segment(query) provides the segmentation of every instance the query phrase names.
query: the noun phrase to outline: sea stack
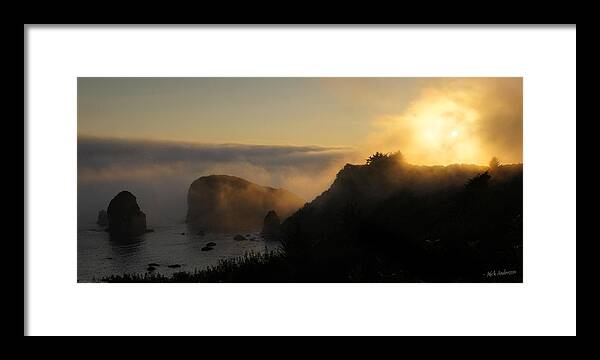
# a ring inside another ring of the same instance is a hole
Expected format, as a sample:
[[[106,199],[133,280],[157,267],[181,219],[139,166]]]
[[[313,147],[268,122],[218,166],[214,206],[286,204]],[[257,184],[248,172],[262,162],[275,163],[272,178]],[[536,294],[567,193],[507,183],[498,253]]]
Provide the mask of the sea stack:
[[[112,199],[107,209],[108,223],[108,229],[111,235],[115,236],[128,237],[138,236],[146,232],[146,215],[141,211],[134,195],[127,191],[122,191]]]
[[[264,219],[263,226],[261,234],[265,239],[277,239],[281,234],[281,225],[280,220],[275,210],[270,210],[267,214]]]
[[[258,185],[238,177],[223,175],[212,175],[199,178],[191,184],[188,194],[188,202],[187,223],[193,228],[211,232],[242,232],[259,231],[263,225],[265,214],[270,210],[275,210],[280,217],[285,218],[290,215],[304,205],[304,201],[294,194],[286,190]]]

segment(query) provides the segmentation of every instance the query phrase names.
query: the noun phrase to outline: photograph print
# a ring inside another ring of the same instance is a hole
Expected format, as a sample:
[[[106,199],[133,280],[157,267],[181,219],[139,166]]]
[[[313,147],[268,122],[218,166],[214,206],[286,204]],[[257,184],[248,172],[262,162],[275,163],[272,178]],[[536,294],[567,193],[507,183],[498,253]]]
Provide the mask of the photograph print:
[[[281,77],[131,78],[81,77],[77,79],[77,282],[86,283],[116,282],[253,283],[523,283],[523,80],[519,77],[444,78],[370,77]]]

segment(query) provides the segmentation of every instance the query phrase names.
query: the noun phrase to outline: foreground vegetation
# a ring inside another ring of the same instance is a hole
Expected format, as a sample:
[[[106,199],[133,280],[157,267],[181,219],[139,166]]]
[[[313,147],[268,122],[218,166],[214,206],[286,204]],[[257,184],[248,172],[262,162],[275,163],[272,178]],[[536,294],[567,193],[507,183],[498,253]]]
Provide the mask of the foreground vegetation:
[[[223,259],[219,261],[218,265],[209,267],[203,270],[196,270],[189,272],[182,271],[174,273],[172,276],[166,276],[159,273],[149,272],[137,274],[130,274],[116,275],[105,277],[99,280],[103,282],[134,283],[155,282],[180,282],[184,283],[189,282],[284,282],[286,265],[285,257],[281,251],[272,251],[264,254],[251,252],[239,257],[228,259]]]

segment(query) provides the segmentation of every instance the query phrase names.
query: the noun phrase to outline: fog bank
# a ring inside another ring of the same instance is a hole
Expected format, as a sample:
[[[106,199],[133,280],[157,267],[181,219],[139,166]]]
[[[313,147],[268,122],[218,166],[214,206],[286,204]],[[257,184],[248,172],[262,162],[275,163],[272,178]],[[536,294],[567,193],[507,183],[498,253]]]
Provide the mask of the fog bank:
[[[129,190],[135,195],[141,208],[147,214],[148,226],[184,221],[186,210],[186,197],[189,186],[198,177],[215,174],[238,176],[260,185],[286,189],[309,201],[329,187],[337,172],[346,163],[360,159],[352,149],[331,147],[227,144],[203,144],[78,136],[78,224],[90,224],[95,221],[98,211],[106,208],[110,200],[121,190]]]

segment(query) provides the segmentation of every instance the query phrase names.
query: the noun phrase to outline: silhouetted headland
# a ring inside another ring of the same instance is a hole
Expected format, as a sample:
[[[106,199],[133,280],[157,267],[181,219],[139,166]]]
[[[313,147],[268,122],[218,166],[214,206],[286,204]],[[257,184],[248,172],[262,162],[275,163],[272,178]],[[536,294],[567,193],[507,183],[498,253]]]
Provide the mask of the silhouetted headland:
[[[331,187],[321,195],[284,221],[282,225],[285,234],[284,245],[287,256],[300,264],[308,262],[307,272],[301,277],[316,280],[316,273],[328,274],[330,281],[371,281],[416,281],[439,282],[520,281],[522,274],[522,164],[485,166],[455,164],[447,166],[419,166],[405,163],[401,154],[385,154],[377,153],[368,159],[365,165],[347,165],[340,171]],[[490,278],[487,273],[502,269],[511,270],[512,277]]]

